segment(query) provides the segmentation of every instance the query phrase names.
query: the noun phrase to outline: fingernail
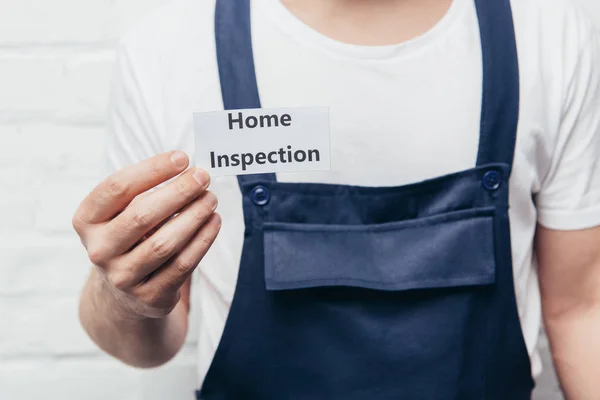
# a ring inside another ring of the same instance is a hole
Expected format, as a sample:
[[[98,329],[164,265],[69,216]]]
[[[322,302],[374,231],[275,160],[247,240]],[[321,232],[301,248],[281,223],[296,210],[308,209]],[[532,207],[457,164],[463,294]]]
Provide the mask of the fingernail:
[[[205,170],[199,169],[197,169],[193,174],[194,179],[204,188],[208,186],[210,178],[208,174]]]
[[[218,204],[218,203],[217,199],[215,195],[211,193],[210,196],[209,200],[208,200],[211,207],[212,212],[213,211],[217,208]]]
[[[174,165],[179,168],[182,168],[186,166],[187,162],[187,156],[184,152],[180,151],[175,151],[171,156],[171,160]]]

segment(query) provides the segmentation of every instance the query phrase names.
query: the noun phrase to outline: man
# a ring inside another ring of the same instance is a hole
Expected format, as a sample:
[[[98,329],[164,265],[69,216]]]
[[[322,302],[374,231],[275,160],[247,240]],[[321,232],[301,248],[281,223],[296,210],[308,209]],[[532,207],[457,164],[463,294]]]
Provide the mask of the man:
[[[173,2],[134,28],[121,42],[116,63],[107,151],[111,175],[84,200],[72,219],[94,266],[81,298],[80,317],[87,332],[100,347],[129,365],[154,368],[176,355],[187,333],[192,272],[199,316],[199,399],[528,399],[541,366],[537,350],[540,322],[545,321],[561,383],[569,400],[597,400],[600,396],[600,75],[600,42],[586,17],[567,0],[390,0],[384,1],[302,0],[217,0],[182,0]],[[332,171],[213,178],[194,166],[193,112],[226,109],[327,105],[331,114]]]

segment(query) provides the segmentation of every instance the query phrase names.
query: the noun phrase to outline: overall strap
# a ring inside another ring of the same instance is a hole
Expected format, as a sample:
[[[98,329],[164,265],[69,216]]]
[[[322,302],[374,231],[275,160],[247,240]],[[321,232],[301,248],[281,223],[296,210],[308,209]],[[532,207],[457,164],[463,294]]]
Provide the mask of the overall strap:
[[[511,167],[513,160],[519,114],[519,69],[514,27],[510,0],[475,0],[479,24],[482,53],[483,75],[483,88],[481,114],[479,147],[477,159],[477,166],[493,163],[504,163]]]
[[[260,99],[256,79],[252,46],[250,16],[250,0],[217,0],[215,12],[215,32],[217,59],[224,110],[261,108]],[[265,180],[272,181],[276,180],[275,174],[262,174],[242,175],[238,176],[239,184]]]

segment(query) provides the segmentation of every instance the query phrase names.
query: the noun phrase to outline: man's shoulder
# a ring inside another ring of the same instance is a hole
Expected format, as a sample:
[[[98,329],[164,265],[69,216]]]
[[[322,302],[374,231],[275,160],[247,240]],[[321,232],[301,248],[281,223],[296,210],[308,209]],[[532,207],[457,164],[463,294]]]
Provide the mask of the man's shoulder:
[[[548,46],[555,49],[561,46],[572,46],[577,44],[584,45],[595,32],[594,24],[589,14],[583,9],[580,1],[570,0],[511,0],[516,31],[518,40],[524,41],[528,39],[540,46]]]
[[[576,75],[581,61],[592,50],[590,45],[595,38],[597,32],[591,17],[583,9],[580,2],[573,0],[511,0],[519,59],[521,79],[525,88],[544,88],[544,91],[534,91],[544,97],[544,109],[553,110],[562,109],[567,99],[568,88]]]

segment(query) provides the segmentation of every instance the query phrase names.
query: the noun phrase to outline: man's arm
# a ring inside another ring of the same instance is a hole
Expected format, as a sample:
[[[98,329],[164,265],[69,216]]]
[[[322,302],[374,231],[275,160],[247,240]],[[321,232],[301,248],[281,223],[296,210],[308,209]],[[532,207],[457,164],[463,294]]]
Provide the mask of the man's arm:
[[[544,320],[551,347],[553,358],[563,390],[569,400],[600,400],[600,227],[575,231],[562,231],[546,229],[540,226],[537,231],[536,240],[536,251],[538,262]]]
[[[94,265],[81,295],[79,314],[84,329],[99,347],[126,363],[138,367],[151,367],[160,365],[172,358],[182,346],[187,333],[190,284],[189,277],[181,287],[173,285],[170,293],[164,281],[157,287],[158,291],[177,303],[171,312],[168,308],[150,318],[132,313],[132,304],[151,300],[146,289],[145,298],[136,299],[132,288],[138,290],[144,286],[139,283],[130,288],[115,272],[121,270],[132,270],[136,264],[150,266],[148,258],[144,261],[130,259],[127,266],[122,262],[128,259],[122,254],[106,254],[128,240],[122,234],[138,224],[148,223],[157,207],[180,208],[183,204],[173,204],[172,199],[183,198],[176,191],[165,199],[142,204],[138,200],[138,217],[109,232],[110,220],[123,213],[133,196],[181,173],[187,165],[173,166],[165,154],[149,162],[145,161],[165,151],[163,138],[167,135],[162,117],[162,88],[158,77],[155,46],[144,46],[134,29],[133,35],[124,37],[117,47],[110,93],[104,154],[103,176],[111,175],[112,187],[102,190],[102,183],[92,198],[107,200],[104,205],[86,203],[73,222],[92,258],[101,265]],[[188,175],[173,181],[176,185],[170,187],[189,192],[196,206],[186,208],[193,216],[185,228],[198,226],[202,223],[197,205],[203,191]],[[184,271],[194,269],[202,252],[202,238],[196,234],[196,246],[183,251],[184,256],[172,271]],[[144,237],[153,236],[150,240],[135,245],[139,250],[160,238],[160,230],[156,227]],[[113,199],[112,209],[106,193],[118,194],[125,187],[130,192],[120,199]],[[156,249],[161,254],[177,243],[163,240]],[[100,209],[109,210],[101,219],[92,215]],[[122,177],[126,169],[135,171],[128,177]],[[171,239],[182,236],[182,231],[169,235]],[[184,221],[185,215],[179,214],[179,222]],[[127,249],[128,256],[134,255],[135,251]],[[169,228],[163,221],[158,227]],[[140,170],[140,163],[149,168]],[[160,269],[167,270],[166,262]]]
[[[167,316],[160,318],[132,318],[113,294],[108,284],[102,279],[94,267],[84,288],[80,302],[79,315],[82,325],[88,334],[97,345],[109,354],[129,365],[142,368],[149,368],[162,365],[174,357],[179,351],[183,345],[187,334],[188,325],[189,293],[190,279],[181,290],[181,298],[175,308]]]
[[[188,170],[164,186],[153,192],[148,190],[172,178],[186,168],[189,160],[180,151],[160,155],[123,169],[108,177],[85,198],[73,217],[73,225],[87,251],[93,267],[80,301],[80,319],[85,330],[99,347],[127,364],[139,367],[154,367],[169,361],[182,347],[187,331],[187,311],[189,307],[189,278],[214,241],[220,228],[220,217],[214,213],[218,203],[214,194],[205,190],[210,182],[206,171],[195,169]]]
[[[540,152],[548,157],[536,157],[540,181],[534,197],[538,224],[535,241],[536,256],[538,263],[543,315],[557,372],[565,394],[569,400],[600,400],[600,99],[600,37],[585,13],[571,4],[565,14],[565,41],[561,50],[562,60],[552,66],[556,73],[552,78],[562,89],[557,96],[561,96],[560,115],[548,107],[549,119],[559,117],[557,131],[549,130],[545,147],[540,145]]]

